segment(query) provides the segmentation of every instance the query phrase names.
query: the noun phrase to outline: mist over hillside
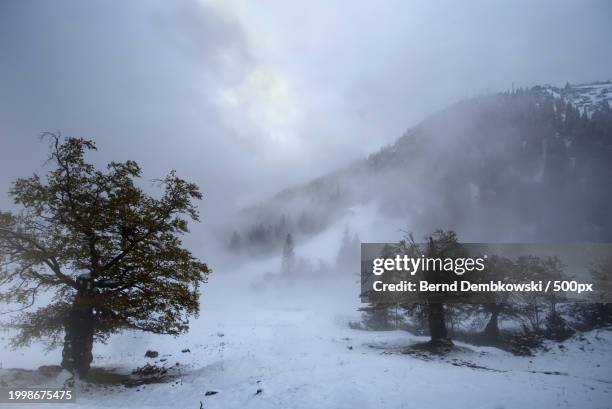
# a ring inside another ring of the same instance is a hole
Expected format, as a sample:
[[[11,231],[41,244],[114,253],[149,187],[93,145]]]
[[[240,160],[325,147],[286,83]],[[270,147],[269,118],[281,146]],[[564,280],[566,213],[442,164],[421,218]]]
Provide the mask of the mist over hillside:
[[[282,190],[270,200],[244,210],[242,218],[235,227],[241,249],[249,251],[276,250],[289,232],[305,239],[326,229],[359,205],[372,204],[378,209],[381,224],[392,224],[420,235],[436,228],[455,229],[465,241],[604,241],[612,239],[612,218],[607,207],[612,195],[612,113],[610,107],[612,82],[562,86],[540,86],[481,96],[460,102],[428,118],[408,131],[394,143],[345,168],[301,186]],[[360,238],[369,242],[368,232],[363,230]]]

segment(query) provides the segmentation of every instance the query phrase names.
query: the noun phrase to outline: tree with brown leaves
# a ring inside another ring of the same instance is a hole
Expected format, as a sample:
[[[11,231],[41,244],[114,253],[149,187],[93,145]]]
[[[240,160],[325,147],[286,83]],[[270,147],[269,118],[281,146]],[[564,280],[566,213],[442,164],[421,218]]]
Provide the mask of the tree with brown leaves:
[[[0,212],[0,301],[20,307],[7,325],[18,330],[12,345],[23,346],[38,338],[49,339],[51,347],[61,344],[63,335],[63,367],[81,376],[86,376],[93,358],[92,351],[94,341],[105,341],[111,334],[128,329],[175,335],[188,330],[189,317],[199,313],[200,285],[207,280],[210,269],[182,245],[180,236],[188,231],[188,220],[199,221],[199,216],[194,201],[203,198],[197,186],[180,178],[173,172],[157,182],[162,191],[159,198],[152,197],[134,183],[141,177],[141,169],[135,161],[109,163],[105,171],[99,170],[85,160],[85,153],[97,150],[93,141],[76,138],[61,139],[58,135],[47,133],[45,137],[52,142],[49,162],[54,166],[44,180],[37,175],[14,182],[10,194],[19,208],[18,212]]]

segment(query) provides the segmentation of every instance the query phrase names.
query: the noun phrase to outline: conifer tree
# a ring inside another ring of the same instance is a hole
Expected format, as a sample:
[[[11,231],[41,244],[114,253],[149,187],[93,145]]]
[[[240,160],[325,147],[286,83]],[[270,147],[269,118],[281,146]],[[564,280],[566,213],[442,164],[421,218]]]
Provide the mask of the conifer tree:
[[[384,330],[388,330],[398,326],[397,304],[391,303],[371,302],[358,310],[362,312],[362,322],[364,327],[368,329],[377,331]],[[383,248],[380,256],[383,258],[393,258],[396,253],[396,247],[386,244]],[[383,281],[393,280],[392,274],[388,273],[383,276]],[[394,314],[390,310],[395,307]]]
[[[349,256],[351,244],[349,228],[347,224],[344,230],[340,246],[336,260],[337,267],[342,268],[346,262]]]
[[[291,234],[289,233],[286,237],[282,253],[282,269],[283,273],[288,274],[292,273],[295,267],[295,255],[293,239]]]
[[[240,234],[236,231],[234,231],[231,237],[229,245],[229,250],[233,252],[238,252],[241,250],[242,246],[242,240]]]

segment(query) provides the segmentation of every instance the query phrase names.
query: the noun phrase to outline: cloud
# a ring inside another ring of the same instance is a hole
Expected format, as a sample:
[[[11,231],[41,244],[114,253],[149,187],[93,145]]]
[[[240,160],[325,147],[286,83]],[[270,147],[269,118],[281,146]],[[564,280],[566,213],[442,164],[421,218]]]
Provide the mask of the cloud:
[[[63,0],[57,1],[3,2],[0,17],[0,134],[2,139],[0,189],[6,191],[10,180],[40,169],[46,149],[34,140],[41,131],[61,129],[64,134],[95,138],[101,150],[100,161],[131,158],[141,162],[148,177],[157,177],[173,168],[199,183],[207,196],[203,209],[206,214],[221,214],[267,196],[280,189],[341,167],[397,138],[408,127],[453,102],[480,93],[548,82],[559,84],[604,79],[611,75],[612,54],[603,52],[612,33],[610,3],[605,1],[488,2],[422,1],[358,2],[332,1],[290,2],[274,0],[255,2],[238,0],[177,2],[138,1],[119,4]]]

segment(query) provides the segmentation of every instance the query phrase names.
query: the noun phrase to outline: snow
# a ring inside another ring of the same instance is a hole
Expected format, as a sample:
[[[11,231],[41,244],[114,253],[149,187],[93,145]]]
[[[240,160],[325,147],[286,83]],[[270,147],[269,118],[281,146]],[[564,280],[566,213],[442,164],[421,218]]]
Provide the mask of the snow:
[[[113,337],[107,345],[96,345],[94,366],[113,368],[126,373],[148,362],[171,367],[178,363],[175,381],[135,388],[116,387],[112,390],[96,387],[87,391],[78,389],[76,404],[54,404],[54,408],[199,408],[201,400],[205,409],[258,408],[382,408],[610,408],[612,388],[612,331],[601,330],[574,337],[560,347],[555,343],[533,357],[517,357],[501,350],[458,343],[459,349],[444,357],[426,357],[402,353],[409,345],[427,340],[402,331],[373,332],[348,329],[348,321],[359,319],[359,276],[340,275],[316,282],[287,282],[274,274],[280,265],[279,258],[252,261],[231,272],[218,269],[205,288],[201,317],[194,321],[191,332],[177,338],[136,333],[126,333]],[[45,355],[40,346],[16,351],[0,349],[3,368],[16,367],[33,368],[60,362],[59,350]],[[252,282],[270,271],[272,279],[267,289],[258,292],[252,289]],[[144,358],[147,349],[159,351],[158,359]],[[8,369],[1,369],[0,376],[6,376]],[[220,392],[206,397],[207,391]]]
[[[568,88],[560,88],[547,85],[542,88],[555,98],[561,98],[571,103],[582,112],[584,109],[590,115],[606,101],[612,104],[612,82],[608,81],[606,82],[572,85]]]

